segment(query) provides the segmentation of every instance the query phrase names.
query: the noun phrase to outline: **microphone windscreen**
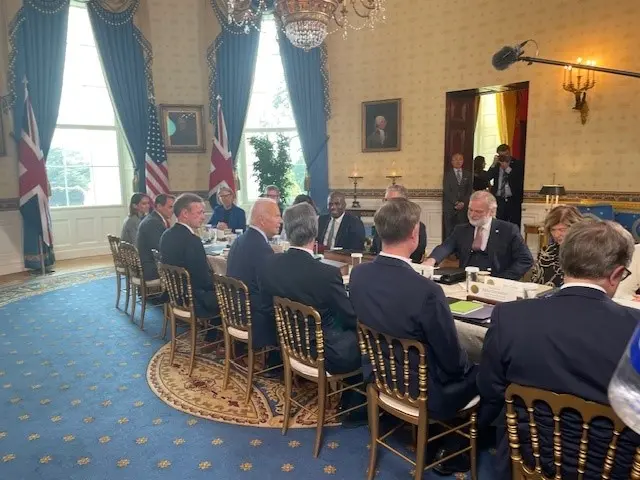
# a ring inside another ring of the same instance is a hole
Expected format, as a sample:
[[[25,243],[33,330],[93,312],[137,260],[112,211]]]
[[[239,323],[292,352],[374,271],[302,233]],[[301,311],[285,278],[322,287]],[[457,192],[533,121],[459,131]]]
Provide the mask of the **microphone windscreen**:
[[[506,69],[518,60],[519,53],[517,49],[509,46],[505,46],[494,54],[492,60],[492,64],[495,69],[500,70],[504,70]]]

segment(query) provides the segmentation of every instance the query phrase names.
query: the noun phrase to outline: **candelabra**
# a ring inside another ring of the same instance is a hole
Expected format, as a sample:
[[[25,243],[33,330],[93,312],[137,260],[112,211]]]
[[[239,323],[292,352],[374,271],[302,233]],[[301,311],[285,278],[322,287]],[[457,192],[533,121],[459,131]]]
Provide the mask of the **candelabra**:
[[[564,66],[563,89],[573,94],[575,98],[575,104],[573,109],[579,111],[581,115],[581,122],[583,125],[587,122],[589,110],[586,97],[586,92],[595,86],[595,72],[586,69],[586,77],[583,69],[576,67],[576,82],[573,81],[573,66]],[[595,65],[595,61],[588,61],[584,64],[590,67]],[[582,58],[578,58],[576,64],[582,64]]]
[[[364,178],[363,176],[359,176],[356,174],[354,174],[348,177],[348,178],[352,180],[354,188],[353,189],[353,196],[354,198],[352,204],[352,208],[360,208],[361,206],[358,200],[357,199],[357,188],[358,182],[359,180]]]
[[[385,177],[391,180],[391,184],[394,185],[396,184],[396,180],[402,178],[402,176],[398,175],[395,174],[395,172],[391,172],[393,173]]]

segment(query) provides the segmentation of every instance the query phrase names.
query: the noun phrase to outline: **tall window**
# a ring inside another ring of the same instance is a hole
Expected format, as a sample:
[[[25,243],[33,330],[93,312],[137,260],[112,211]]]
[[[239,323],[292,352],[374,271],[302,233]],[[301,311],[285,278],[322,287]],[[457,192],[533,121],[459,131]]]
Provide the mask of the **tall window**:
[[[65,65],[61,101],[57,123],[47,161],[47,171],[52,192],[51,203],[52,207],[115,205],[123,204],[122,194],[120,156],[121,146],[113,107],[104,77],[87,10],[78,6],[71,6],[69,14]]]
[[[263,17],[253,85],[245,126],[237,157],[241,184],[240,199],[245,203],[253,201],[260,196],[258,184],[253,174],[253,164],[256,159],[254,150],[248,141],[252,136],[267,135],[274,144],[279,133],[290,138],[290,154],[292,165],[290,176],[293,185],[289,193],[289,201],[304,190],[305,165],[287,88],[277,38],[277,26],[272,16]]]
[[[485,94],[480,96],[479,110],[474,137],[474,156],[485,156],[485,169],[487,169],[492,165],[494,156],[496,153],[496,149],[500,144],[500,136],[498,123],[497,94]]]

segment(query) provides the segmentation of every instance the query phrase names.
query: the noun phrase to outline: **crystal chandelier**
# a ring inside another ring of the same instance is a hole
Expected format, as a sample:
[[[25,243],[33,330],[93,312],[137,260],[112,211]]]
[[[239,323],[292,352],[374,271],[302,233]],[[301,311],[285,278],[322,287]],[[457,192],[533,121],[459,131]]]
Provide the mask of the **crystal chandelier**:
[[[275,12],[287,37],[294,46],[307,50],[320,46],[328,34],[341,30],[345,38],[349,30],[360,30],[364,28],[374,28],[376,23],[385,20],[385,6],[386,0],[274,0]],[[242,28],[247,32],[256,25],[256,21],[267,9],[267,0],[224,0],[226,4],[227,18],[229,23]]]

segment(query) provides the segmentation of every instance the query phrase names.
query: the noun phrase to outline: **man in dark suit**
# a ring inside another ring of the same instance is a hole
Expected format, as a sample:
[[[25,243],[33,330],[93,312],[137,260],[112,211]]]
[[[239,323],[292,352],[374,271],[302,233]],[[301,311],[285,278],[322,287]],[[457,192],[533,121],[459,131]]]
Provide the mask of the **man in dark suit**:
[[[419,224],[419,238],[418,245],[415,251],[411,253],[410,258],[413,263],[421,263],[424,256],[427,243],[427,237],[426,226],[421,221]],[[385,202],[393,198],[408,198],[408,191],[404,186],[397,184],[389,186],[386,190],[384,200]],[[382,244],[379,236],[375,230],[370,251],[374,254],[378,254],[382,249]]]
[[[141,261],[145,281],[153,280],[158,278],[158,274],[155,260],[151,251],[154,249],[159,251],[160,239],[165,230],[170,227],[170,220],[173,214],[173,207],[175,199],[174,195],[160,194],[155,199],[155,207],[153,212],[143,218],[138,228],[137,241],[137,247]]]
[[[424,263],[433,266],[439,263],[451,254],[455,254],[459,258],[461,267],[474,266],[478,267],[482,270],[490,270],[492,276],[515,280],[519,280],[529,269],[533,263],[533,257],[521,236],[518,228],[513,224],[494,218],[496,206],[496,199],[488,191],[478,191],[473,193],[470,199],[468,211],[469,223],[456,226],[452,234],[440,245],[434,249]]]
[[[329,214],[321,215],[318,220],[318,235],[317,240],[319,244],[324,245],[326,249],[332,249],[338,247],[348,250],[360,251],[364,251],[365,230],[362,221],[357,217],[345,212],[346,208],[346,198],[343,192],[331,192],[328,198],[328,204]]]
[[[504,401],[506,388],[512,383],[576,396],[586,400],[608,405],[607,391],[609,382],[640,319],[640,311],[621,306],[611,300],[622,280],[627,277],[634,247],[631,235],[615,222],[585,221],[573,225],[563,243],[559,260],[565,275],[565,283],[559,292],[549,297],[501,304],[494,309],[490,327],[485,338],[477,381],[488,420],[496,419],[498,426],[498,452],[496,456],[499,473],[494,479],[511,480],[508,440],[504,430]],[[565,414],[562,422],[563,464],[563,478],[575,478],[582,423],[581,419]],[[589,434],[589,453],[585,478],[599,478],[611,433],[610,424],[596,420],[591,426]],[[542,454],[542,468],[553,473],[553,422],[548,409],[539,406],[537,422]],[[618,440],[616,459],[611,478],[628,479],[632,450],[640,444],[640,437],[627,431]],[[528,465],[533,466],[527,414],[520,409],[519,431],[522,453]]]
[[[456,225],[466,223],[466,212],[473,187],[473,181],[471,173],[467,170],[463,170],[464,159],[463,155],[459,153],[455,153],[452,157],[451,162],[451,169],[447,169],[444,174],[443,181],[443,207],[444,229],[445,227],[444,238],[448,237],[452,232]]]
[[[251,211],[249,226],[246,232],[237,238],[232,245],[228,256],[227,275],[242,281],[248,288],[250,296],[252,324],[252,335],[253,347],[258,348],[277,344],[277,336],[273,310],[273,301],[270,296],[261,294],[259,278],[266,261],[274,253],[269,240],[280,231],[281,219],[277,203],[269,198],[259,198],[254,204]]]
[[[305,202],[288,208],[284,213],[284,227],[291,246],[286,252],[271,256],[267,259],[260,279],[264,293],[273,296],[283,297],[315,308],[321,316],[324,344],[325,366],[327,371],[333,374],[348,373],[360,368],[361,362],[356,333],[356,317],[344,287],[339,269],[322,263],[314,258],[313,249],[318,230],[317,215],[313,207]],[[343,395],[342,403],[343,407],[354,404],[353,395]]]
[[[160,252],[163,263],[184,268],[189,272],[194,297],[196,316],[204,318],[210,318],[216,316],[219,310],[214,290],[212,274],[201,239],[194,232],[203,224],[205,217],[205,209],[203,201],[198,195],[191,193],[184,193],[177,198],[174,205],[174,212],[178,222],[164,232],[160,240]]]
[[[378,331],[398,338],[418,340],[426,345],[428,369],[428,408],[431,417],[443,421],[451,420],[477,393],[475,380],[477,369],[469,360],[467,354],[460,346],[453,317],[443,291],[440,286],[416,272],[410,265],[409,255],[415,250],[419,236],[420,206],[403,198],[397,198],[387,201],[376,213],[374,219],[376,229],[382,241],[382,251],[374,261],[357,266],[350,276],[350,299],[360,322]],[[417,353],[409,359],[411,370],[409,388],[412,395],[417,397],[418,391]],[[462,462],[443,464],[438,468],[447,468],[447,474],[468,469],[468,458]],[[444,458],[446,451],[438,452],[438,458]]]
[[[497,198],[497,218],[506,221],[513,223],[520,228],[521,220],[521,213],[524,189],[524,166],[522,161],[515,159],[511,156],[509,145],[503,144],[497,147],[497,154],[494,158],[494,162],[487,172],[488,178],[492,180],[491,192]]]

